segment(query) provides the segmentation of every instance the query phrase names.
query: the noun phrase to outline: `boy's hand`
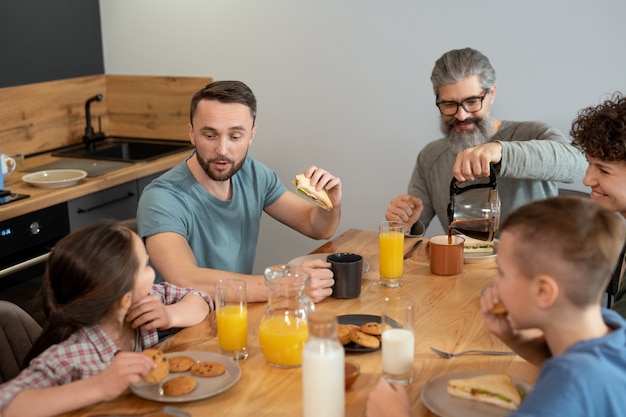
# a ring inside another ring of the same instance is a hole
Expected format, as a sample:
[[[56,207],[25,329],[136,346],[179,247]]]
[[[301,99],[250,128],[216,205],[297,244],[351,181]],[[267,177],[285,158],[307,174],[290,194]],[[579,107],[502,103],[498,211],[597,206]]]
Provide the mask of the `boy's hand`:
[[[497,290],[495,286],[491,285],[482,290],[480,301],[480,306],[487,329],[492,333],[504,341],[511,340],[515,337],[515,330],[512,328],[507,314],[495,314],[491,312],[500,302],[497,294]]]
[[[171,319],[164,304],[154,295],[147,295],[132,306],[127,313],[126,320],[131,323],[133,328],[139,328],[142,330],[162,329],[170,329]]]

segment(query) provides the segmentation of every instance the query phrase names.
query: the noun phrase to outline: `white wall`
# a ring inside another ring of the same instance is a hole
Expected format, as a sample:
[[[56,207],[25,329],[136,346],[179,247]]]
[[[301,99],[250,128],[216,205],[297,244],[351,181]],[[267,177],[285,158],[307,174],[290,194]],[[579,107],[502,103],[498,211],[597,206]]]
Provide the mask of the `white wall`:
[[[427,142],[439,136],[437,111],[429,78],[435,60],[446,50],[471,46],[488,55],[498,75],[494,116],[506,120],[544,120],[567,134],[572,120],[580,108],[592,105],[616,90],[626,91],[626,55],[624,51],[626,4],[623,0],[526,0],[522,2],[495,0],[461,1],[391,0],[105,0],[100,2],[106,74],[210,76],[217,80],[240,79],[254,89],[259,103],[258,132],[250,154],[277,171],[284,183],[313,163],[334,173],[342,179],[344,196],[342,219],[338,233],[350,228],[376,229],[390,199],[406,189],[416,155]],[[268,218],[264,218],[256,270],[305,254],[322,243],[305,238]],[[441,231],[438,223],[427,232]],[[581,183],[572,188],[585,189]]]

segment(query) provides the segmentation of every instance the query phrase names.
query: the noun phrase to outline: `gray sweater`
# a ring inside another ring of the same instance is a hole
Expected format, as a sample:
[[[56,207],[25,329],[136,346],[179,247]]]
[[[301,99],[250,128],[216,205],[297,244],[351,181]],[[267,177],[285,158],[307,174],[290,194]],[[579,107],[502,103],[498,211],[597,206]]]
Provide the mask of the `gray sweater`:
[[[501,222],[516,208],[533,201],[555,196],[559,193],[557,182],[570,183],[581,180],[587,167],[587,163],[582,152],[572,146],[559,131],[541,122],[522,122],[502,121],[500,129],[490,140],[501,142],[503,150],[501,162],[495,165],[497,177],[497,189],[501,202]],[[457,154],[452,151],[446,138],[442,138],[427,144],[419,154],[409,183],[408,194],[421,198],[424,208],[418,223],[412,229],[413,234],[422,234],[426,229],[436,214],[445,231],[448,227],[447,207],[449,200],[449,187],[452,176],[452,170]],[[486,182],[485,178],[476,182]]]

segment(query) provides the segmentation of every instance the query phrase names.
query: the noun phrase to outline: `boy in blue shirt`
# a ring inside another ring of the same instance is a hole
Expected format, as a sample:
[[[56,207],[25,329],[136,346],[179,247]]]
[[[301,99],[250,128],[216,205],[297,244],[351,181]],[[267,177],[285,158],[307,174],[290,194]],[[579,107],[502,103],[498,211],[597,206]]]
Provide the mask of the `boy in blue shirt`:
[[[619,216],[590,199],[575,197],[560,197],[535,202],[517,209],[502,224],[497,260],[498,272],[493,285],[487,288],[480,302],[487,328],[525,359],[542,367],[533,389],[509,417],[532,416],[586,416],[620,416],[624,414],[623,399],[626,395],[626,321],[615,312],[601,308],[601,300],[612,271],[616,264],[625,236],[625,226]],[[368,417],[391,416],[409,416],[410,407],[407,393],[400,386],[390,385],[382,380],[369,396],[366,413]],[[507,314],[495,315],[488,311],[499,301],[507,308]]]

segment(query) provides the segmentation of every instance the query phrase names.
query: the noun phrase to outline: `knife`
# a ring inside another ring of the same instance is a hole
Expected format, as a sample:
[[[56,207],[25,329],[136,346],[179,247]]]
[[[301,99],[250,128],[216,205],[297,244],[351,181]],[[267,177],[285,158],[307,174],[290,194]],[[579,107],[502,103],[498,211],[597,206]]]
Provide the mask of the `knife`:
[[[420,239],[406,252],[403,259],[405,260],[411,257],[411,256],[416,249],[422,244],[423,240],[421,239]]]
[[[148,417],[154,415],[167,415],[173,417],[191,417],[191,415],[178,407],[172,406],[166,406],[150,411],[146,412],[132,413],[109,413],[92,415],[89,417]]]

